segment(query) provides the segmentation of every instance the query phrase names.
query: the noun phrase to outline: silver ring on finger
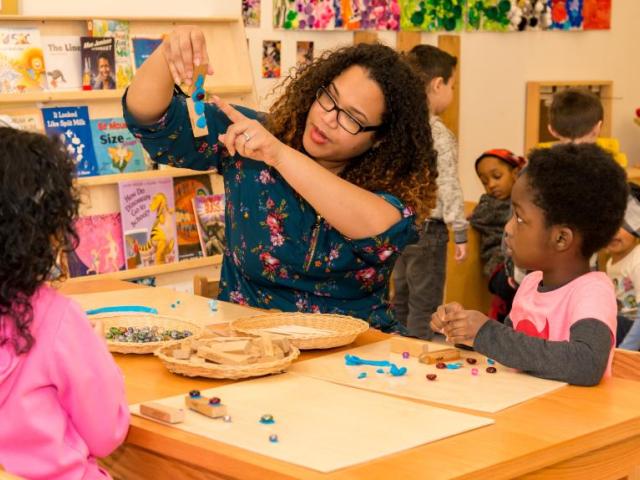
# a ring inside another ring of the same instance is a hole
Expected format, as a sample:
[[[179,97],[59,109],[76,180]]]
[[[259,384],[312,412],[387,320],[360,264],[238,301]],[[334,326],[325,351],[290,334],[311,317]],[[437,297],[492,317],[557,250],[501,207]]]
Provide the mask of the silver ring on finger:
[[[245,139],[245,143],[249,141],[252,137],[247,132],[243,132],[243,135]]]

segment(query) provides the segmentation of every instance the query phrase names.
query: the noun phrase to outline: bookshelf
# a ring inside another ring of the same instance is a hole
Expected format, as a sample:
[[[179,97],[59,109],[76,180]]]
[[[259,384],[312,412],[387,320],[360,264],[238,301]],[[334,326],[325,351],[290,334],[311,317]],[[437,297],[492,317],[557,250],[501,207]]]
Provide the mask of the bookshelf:
[[[80,90],[29,92],[13,94],[0,94],[0,105],[14,105],[40,103],[54,104],[58,104],[62,102],[84,102],[107,101],[119,101],[122,97],[124,93],[124,89],[116,89],[114,90],[102,90],[84,91]],[[242,96],[251,95],[253,90],[253,86],[249,84],[245,85],[224,85],[206,88],[208,93],[226,97],[233,96]],[[0,24],[2,19],[0,16]]]
[[[87,36],[87,22],[95,18],[129,21],[129,35],[159,35],[170,32],[177,25],[189,24],[199,26],[203,31],[209,48],[210,58],[215,74],[206,79],[204,87],[207,92],[215,94],[230,102],[256,108],[257,99],[243,22],[240,17],[186,17],[177,19],[164,17],[88,16],[54,16],[44,17],[13,15],[0,15],[0,28],[38,28],[41,35],[68,35]],[[29,92],[13,94],[0,94],[0,111],[24,108],[57,107],[87,105],[90,118],[122,117],[121,102],[124,89],[90,91],[76,90]],[[159,170],[79,178],[76,183],[80,190],[82,202],[80,212],[82,216],[119,212],[118,183],[122,181],[170,177],[182,177],[206,172],[167,167]],[[98,278],[113,279],[129,279],[156,275],[158,285],[163,285],[162,278],[171,277],[173,282],[190,283],[194,274],[215,276],[223,259],[219,255],[155,266],[69,279],[68,282],[82,282]],[[210,173],[214,193],[223,193],[222,179],[216,173]]]
[[[214,256],[185,260],[178,262],[160,265],[139,268],[104,274],[71,278],[67,281],[74,283],[80,283],[93,280],[97,278],[103,279],[120,280],[126,280],[144,277],[161,275],[169,273],[208,267],[213,267],[221,264],[222,260],[222,255],[216,255]],[[208,269],[210,274],[212,269]]]

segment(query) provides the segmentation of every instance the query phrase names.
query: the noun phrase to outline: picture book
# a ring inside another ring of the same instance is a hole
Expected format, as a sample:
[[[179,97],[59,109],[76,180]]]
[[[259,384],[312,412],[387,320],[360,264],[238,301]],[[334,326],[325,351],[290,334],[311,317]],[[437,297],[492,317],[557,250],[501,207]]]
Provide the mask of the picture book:
[[[119,191],[120,209],[122,217],[124,251],[127,269],[133,269],[145,266],[158,265],[178,261],[178,250],[175,217],[175,206],[172,177],[144,180],[134,180],[119,183]]]
[[[96,19],[88,21],[88,27],[89,35],[95,37],[114,37],[114,41],[116,73],[116,88],[126,88],[131,81],[133,74],[131,59],[129,32],[129,22],[124,20],[103,20]]]
[[[80,37],[81,45],[82,83],[82,89],[87,90],[116,89],[115,72],[115,62],[114,39],[111,37]]]
[[[120,117],[91,119],[91,126],[93,142],[99,174],[104,175],[147,170],[142,147],[139,140],[133,136],[127,128],[124,119]]]
[[[77,107],[54,107],[42,109],[45,130],[47,134],[60,136],[68,151],[74,159],[78,176],[93,176],[98,174],[98,170],[92,140],[92,136],[89,118],[88,109],[85,105]]]
[[[0,93],[21,93],[31,91],[40,91],[46,89],[46,69],[39,30],[35,28],[0,28]]]
[[[202,196],[211,195],[212,191],[211,181],[208,174],[202,174],[186,177],[177,177],[173,179],[176,210],[176,219],[179,259],[181,260],[203,256],[198,234],[193,204],[192,200],[198,196]]]
[[[132,64],[134,73],[162,42],[162,36],[148,36],[136,35],[131,37],[131,48]]]
[[[202,250],[205,256],[210,256],[224,253],[225,241],[225,228],[224,219],[225,203],[223,194],[215,194],[217,195],[198,196],[194,197],[193,204],[197,222],[196,224]]]
[[[80,90],[82,87],[81,68],[81,52],[80,37],[74,36],[42,36],[42,43],[45,60],[48,90]]]
[[[108,214],[87,216],[78,218],[75,226],[79,239],[79,243],[75,250],[67,256],[67,267],[71,277],[91,275],[113,272],[123,270],[125,266],[122,239],[121,213],[110,213]]]
[[[32,131],[43,133],[45,132],[41,110],[34,107],[30,108],[27,107],[23,108],[7,109],[3,108],[0,112],[0,120],[3,116],[5,121],[0,121],[0,124],[6,123],[10,126],[23,130]]]

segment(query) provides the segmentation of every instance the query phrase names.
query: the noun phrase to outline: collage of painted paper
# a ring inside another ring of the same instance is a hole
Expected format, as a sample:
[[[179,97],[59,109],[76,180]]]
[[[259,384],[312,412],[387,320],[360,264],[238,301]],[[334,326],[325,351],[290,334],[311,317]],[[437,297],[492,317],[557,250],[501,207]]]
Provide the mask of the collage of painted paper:
[[[611,8],[612,0],[273,0],[274,27],[289,30],[357,30],[450,31],[484,31],[497,32],[539,30],[589,30],[610,28]]]

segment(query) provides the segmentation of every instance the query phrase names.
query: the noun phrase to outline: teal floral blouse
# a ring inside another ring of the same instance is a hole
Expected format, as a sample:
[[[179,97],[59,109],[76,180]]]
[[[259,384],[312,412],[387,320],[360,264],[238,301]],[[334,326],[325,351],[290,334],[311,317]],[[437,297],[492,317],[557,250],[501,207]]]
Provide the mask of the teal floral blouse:
[[[129,128],[156,162],[199,170],[214,169],[223,176],[226,202],[225,222],[227,243],[222,268],[219,299],[261,308],[275,308],[284,311],[335,313],[355,316],[369,321],[372,326],[387,331],[398,330],[387,302],[389,277],[396,258],[407,244],[416,241],[417,235],[413,212],[392,195],[378,193],[401,211],[402,219],[385,232],[370,238],[355,240],[349,239],[333,228],[272,168],[263,163],[236,155],[231,157],[223,146],[217,142],[218,133],[225,133],[230,121],[215,105],[205,104],[209,136],[194,140],[184,97],[176,93],[164,117],[155,124],[144,126],[137,123],[123,105],[125,118]],[[264,117],[250,109],[237,107],[246,116],[259,119]]]

